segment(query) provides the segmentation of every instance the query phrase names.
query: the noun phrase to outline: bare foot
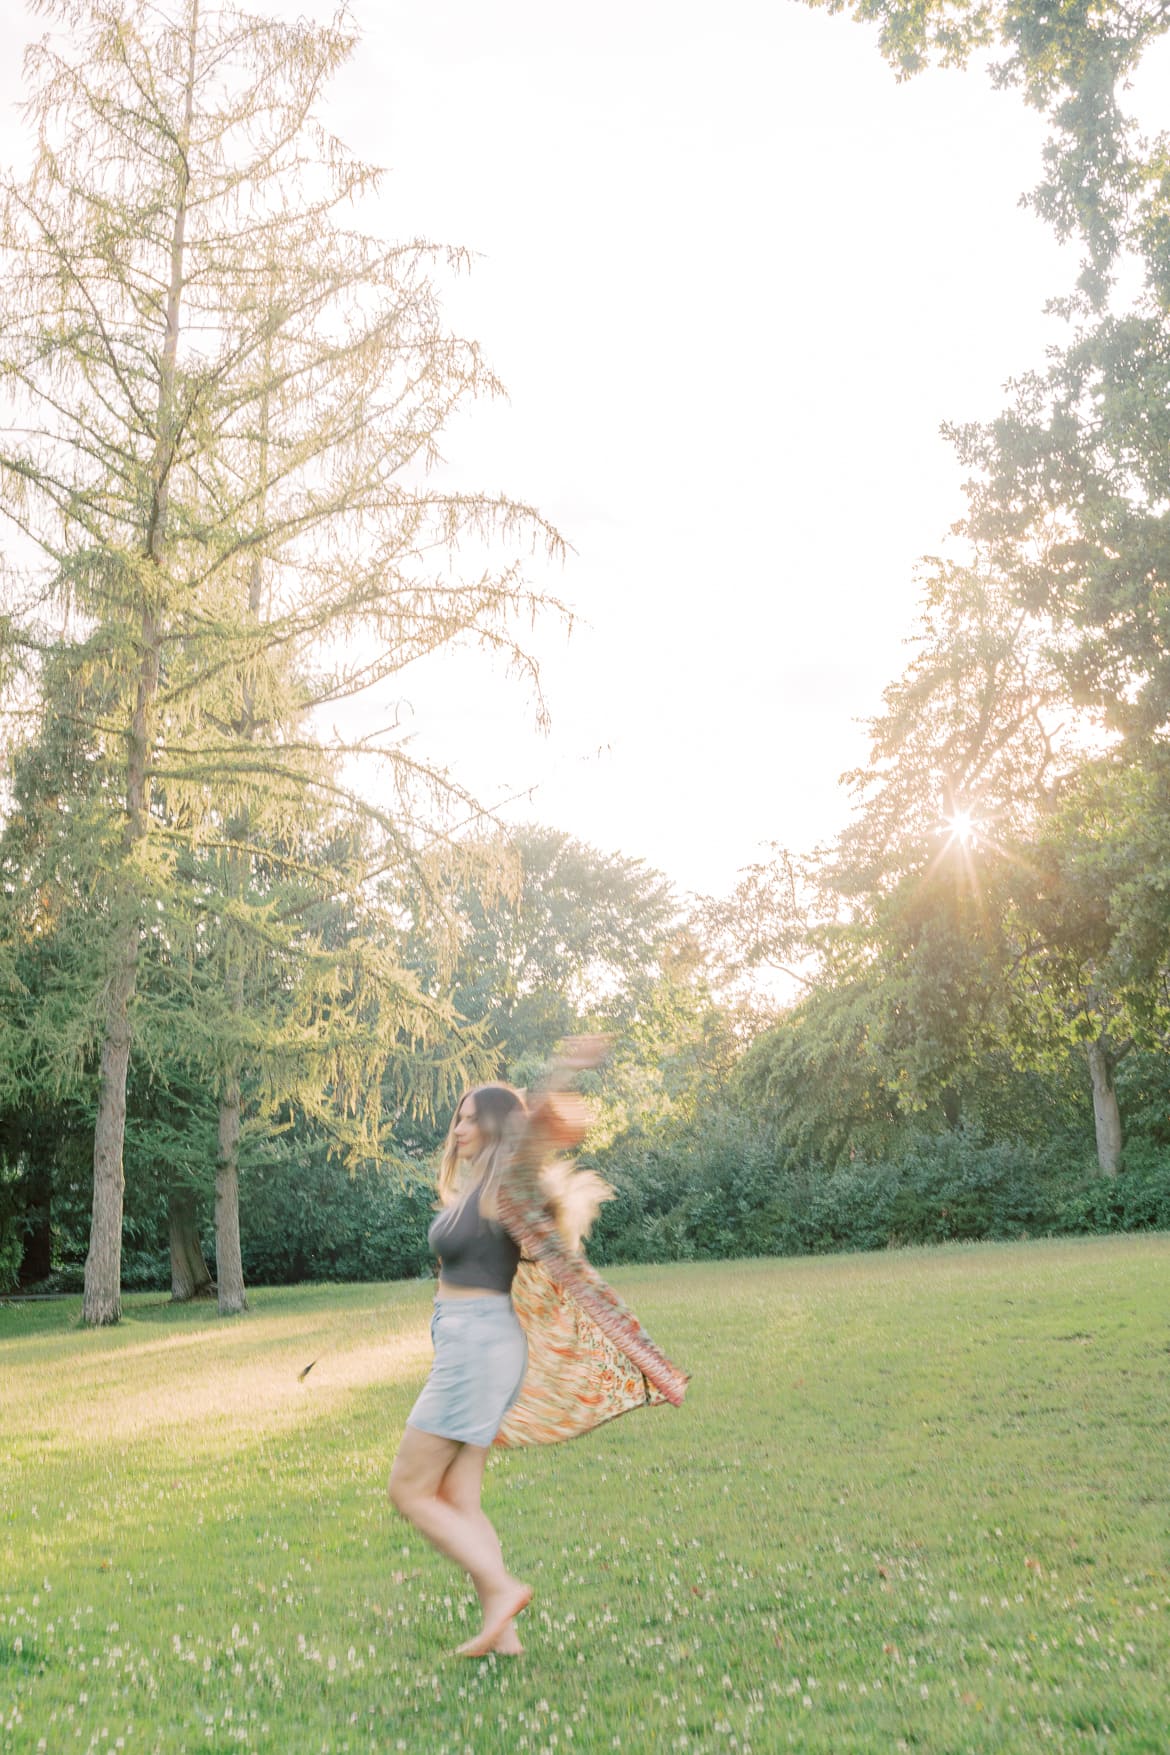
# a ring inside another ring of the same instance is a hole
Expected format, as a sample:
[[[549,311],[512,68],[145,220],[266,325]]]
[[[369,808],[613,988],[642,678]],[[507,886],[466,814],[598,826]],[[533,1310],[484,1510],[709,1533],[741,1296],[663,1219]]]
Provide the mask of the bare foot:
[[[522,1655],[525,1649],[517,1634],[514,1623],[509,1622],[507,1627],[496,1640],[492,1649],[498,1655],[517,1656]]]
[[[473,1658],[483,1657],[495,1647],[513,1619],[526,1608],[533,1595],[533,1587],[510,1578],[501,1590],[489,1596],[484,1602],[484,1622],[479,1634],[457,1647],[458,1655]]]

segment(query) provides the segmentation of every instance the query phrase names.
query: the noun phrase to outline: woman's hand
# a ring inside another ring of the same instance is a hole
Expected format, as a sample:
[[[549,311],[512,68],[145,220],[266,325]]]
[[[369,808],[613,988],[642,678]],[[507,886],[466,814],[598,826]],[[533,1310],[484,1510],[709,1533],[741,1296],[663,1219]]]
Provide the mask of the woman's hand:
[[[600,1064],[607,1054],[610,1040],[607,1036],[598,1034],[573,1037],[566,1040],[547,1076],[533,1093],[529,1103],[529,1120],[549,1144],[562,1151],[578,1146],[588,1132],[592,1117],[586,1101],[570,1087],[575,1076]]]
[[[557,1056],[547,1077],[542,1083],[546,1090],[566,1090],[577,1073],[595,1068],[604,1060],[609,1050],[611,1038],[601,1033],[567,1038]]]

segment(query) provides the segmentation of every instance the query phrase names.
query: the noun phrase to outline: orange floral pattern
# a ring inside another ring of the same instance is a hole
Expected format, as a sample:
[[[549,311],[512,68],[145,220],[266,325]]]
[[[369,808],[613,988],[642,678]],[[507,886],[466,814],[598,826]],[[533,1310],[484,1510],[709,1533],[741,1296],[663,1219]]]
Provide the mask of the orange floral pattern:
[[[514,1308],[528,1338],[529,1365],[521,1395],[506,1416],[494,1443],[507,1447],[556,1442],[579,1435],[631,1409],[665,1401],[678,1407],[685,1394],[688,1377],[660,1352],[631,1311],[578,1251],[570,1253],[550,1216],[539,1185],[539,1168],[548,1150],[562,1144],[563,1120],[547,1100],[533,1112],[516,1143],[497,1188],[497,1215],[524,1254],[512,1291]]]

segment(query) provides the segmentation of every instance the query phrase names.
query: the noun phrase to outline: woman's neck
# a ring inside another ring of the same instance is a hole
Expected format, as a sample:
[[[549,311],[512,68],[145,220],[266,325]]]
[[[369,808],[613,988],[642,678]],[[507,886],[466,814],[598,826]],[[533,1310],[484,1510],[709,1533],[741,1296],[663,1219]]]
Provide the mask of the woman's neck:
[[[461,1200],[465,1198],[475,1189],[483,1185],[488,1171],[487,1153],[479,1153],[475,1159],[462,1160],[457,1187],[457,1198]]]

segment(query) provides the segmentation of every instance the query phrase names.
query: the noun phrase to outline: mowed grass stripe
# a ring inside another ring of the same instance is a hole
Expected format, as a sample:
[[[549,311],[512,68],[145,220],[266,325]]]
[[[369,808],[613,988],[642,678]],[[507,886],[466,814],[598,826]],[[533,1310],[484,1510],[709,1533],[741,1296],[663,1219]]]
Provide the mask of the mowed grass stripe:
[[[391,1513],[383,1492],[390,1459],[428,1360],[428,1284],[260,1290],[247,1317],[223,1324],[211,1312],[134,1296],[120,1329],[83,1333],[76,1303],[0,1308],[0,1750],[315,1751],[409,1750],[434,1755],[581,1750],[893,1751],[1166,1750],[1170,1745],[1170,1296],[1170,1237],[1143,1236],[840,1257],[619,1270],[612,1277],[663,1346],[694,1374],[684,1410],[650,1409],[570,1445],[494,1457],[485,1496],[512,1565],[538,1585],[521,1662],[465,1663],[448,1654],[475,1621],[470,1590]]]

